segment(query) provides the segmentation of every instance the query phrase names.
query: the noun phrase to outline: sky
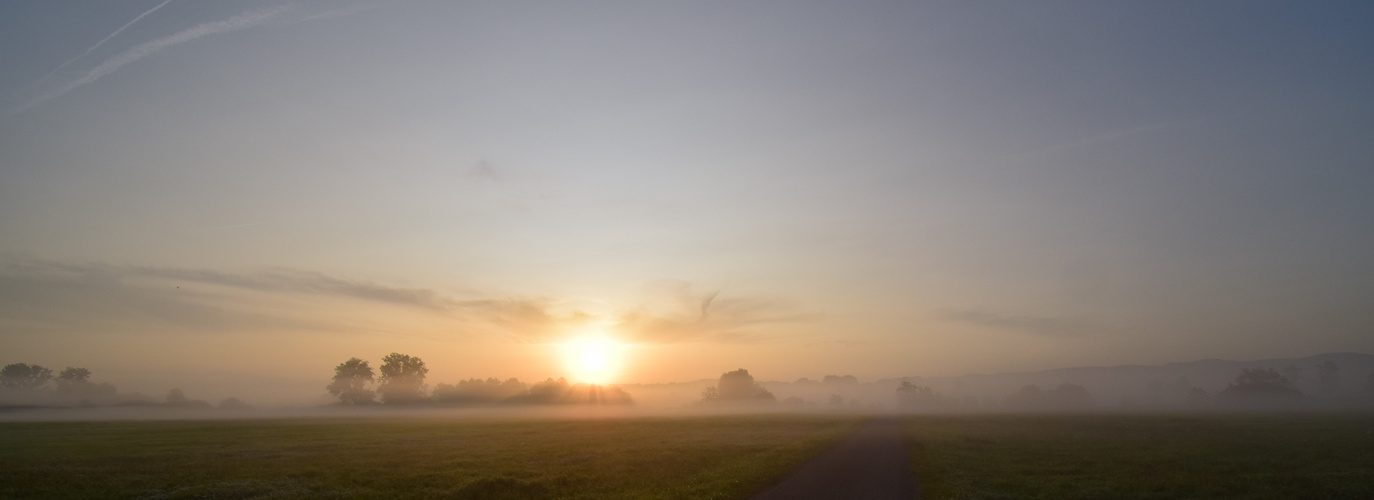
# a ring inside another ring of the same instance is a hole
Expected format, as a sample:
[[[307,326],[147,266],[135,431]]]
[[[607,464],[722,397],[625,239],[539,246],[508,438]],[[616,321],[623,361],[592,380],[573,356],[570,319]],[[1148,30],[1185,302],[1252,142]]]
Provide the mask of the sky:
[[[480,377],[639,383],[697,380],[742,367],[764,381],[850,373],[862,379],[1003,372],[1063,367],[1374,351],[1374,7],[1365,2],[727,2],[163,1],[94,2],[17,0],[0,4],[0,363],[87,367],[97,380],[153,394],[177,384],[192,396],[223,397],[239,391],[316,398],[339,361],[401,352],[425,359],[433,383]]]

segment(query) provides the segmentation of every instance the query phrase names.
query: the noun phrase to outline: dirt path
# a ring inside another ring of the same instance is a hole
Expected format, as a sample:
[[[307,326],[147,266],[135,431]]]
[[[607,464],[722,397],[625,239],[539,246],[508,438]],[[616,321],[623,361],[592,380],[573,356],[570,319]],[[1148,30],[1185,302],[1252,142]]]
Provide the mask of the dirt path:
[[[770,489],[755,497],[755,500],[831,499],[918,499],[919,495],[910,465],[904,436],[899,422],[891,419],[879,419],[868,423],[858,431],[837,445],[799,467]]]

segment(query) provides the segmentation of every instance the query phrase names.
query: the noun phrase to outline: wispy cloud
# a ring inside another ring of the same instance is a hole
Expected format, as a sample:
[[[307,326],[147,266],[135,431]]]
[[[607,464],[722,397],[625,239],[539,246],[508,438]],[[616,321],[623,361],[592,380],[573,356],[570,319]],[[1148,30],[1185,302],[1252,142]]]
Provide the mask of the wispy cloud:
[[[290,6],[275,6],[267,8],[254,9],[224,20],[203,23],[175,34],[140,44],[107,59],[82,75],[69,81],[48,88],[35,97],[10,110],[9,115],[17,114],[63,95],[82,86],[92,83],[126,66],[170,47],[211,35],[228,33],[258,26],[271,21],[289,10]]]
[[[142,19],[169,4],[173,0],[165,0],[156,6],[144,12],[105,37],[82,53],[66,61],[50,72],[48,76],[53,74],[94,51],[119,34]]]
[[[727,296],[720,291],[697,292],[689,282],[662,280],[645,287],[647,295],[659,297],[656,304],[643,306],[621,315],[615,328],[634,340],[643,342],[666,343],[706,339],[719,340],[741,340],[749,337],[747,330],[751,327],[768,324],[807,322],[818,319],[818,315],[802,313],[783,301],[758,297]]]
[[[979,308],[950,308],[937,311],[937,315],[940,319],[990,328],[1015,331],[1045,336],[1061,337],[1084,336],[1092,330],[1089,324],[1077,319],[1028,315],[999,313]]]
[[[0,268],[0,322],[22,320],[62,330],[68,324],[98,330],[103,323],[173,325],[186,331],[214,331],[284,329],[352,332],[393,333],[385,323],[356,322],[354,307],[341,307],[340,299],[402,308],[384,317],[403,317],[404,308],[423,315],[421,322],[502,337],[515,342],[549,342],[595,323],[614,323],[611,329],[633,342],[668,343],[698,340],[735,341],[756,338],[751,327],[767,324],[812,321],[817,316],[802,314],[783,302],[755,297],[729,296],[718,291],[698,293],[686,282],[658,281],[645,288],[642,305],[622,313],[599,317],[568,306],[569,302],[551,298],[527,297],[457,296],[426,288],[400,287],[306,271],[281,269],[241,272],[149,266],[121,266],[97,263],[71,263],[8,257]]]

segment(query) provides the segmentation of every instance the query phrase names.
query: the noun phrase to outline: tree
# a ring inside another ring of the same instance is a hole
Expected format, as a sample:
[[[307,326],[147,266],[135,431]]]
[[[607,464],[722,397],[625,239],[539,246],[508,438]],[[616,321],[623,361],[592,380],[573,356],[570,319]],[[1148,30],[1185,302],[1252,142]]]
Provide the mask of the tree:
[[[331,395],[339,398],[341,403],[352,405],[370,404],[374,402],[374,392],[366,386],[374,380],[374,372],[367,361],[354,357],[336,366],[333,380],[326,388]]]
[[[754,378],[746,370],[741,368],[735,371],[723,373],[718,382],[719,399],[727,401],[772,401],[776,399],[774,395],[755,382]]]
[[[722,374],[718,382],[717,386],[705,388],[702,393],[702,402],[776,402],[776,397],[756,382],[746,369],[740,369]]]
[[[88,369],[69,367],[60,372],[56,378],[59,392],[66,393],[82,393],[86,392],[90,384],[89,380],[91,373]]]
[[[896,395],[898,406],[917,408],[933,408],[943,406],[947,404],[947,398],[927,386],[917,386],[908,381],[902,381],[900,385],[896,390]]]
[[[1296,403],[1304,399],[1304,394],[1292,387],[1293,381],[1272,368],[1256,368],[1254,369],[1243,369],[1234,382],[1217,395],[1223,400],[1246,405],[1287,405]]]
[[[31,390],[43,387],[48,381],[54,378],[51,370],[38,365],[28,365],[24,363],[15,363],[6,366],[0,370],[0,387],[23,390]]]
[[[185,404],[189,401],[185,396],[182,390],[178,388],[170,389],[165,399],[168,405],[181,405]]]
[[[114,386],[107,383],[91,383],[91,371],[83,368],[68,367],[57,375],[56,380],[58,393],[81,396],[109,396],[117,392]]]
[[[822,383],[827,384],[838,384],[851,385],[858,384],[858,378],[852,375],[845,375],[841,376],[835,375],[826,375],[823,379]]]
[[[461,380],[455,385],[440,383],[435,386],[431,396],[432,401],[451,404],[456,403],[474,403],[497,402],[528,395],[529,389],[526,384],[514,378],[508,379],[504,382],[496,378],[481,379],[473,378],[468,380]]]
[[[79,383],[89,383],[91,372],[84,368],[79,368],[69,367],[65,369],[56,377],[59,382],[63,381]]]
[[[201,400],[195,400],[187,398],[179,388],[174,388],[170,390],[165,398],[166,405],[171,407],[201,409],[207,409],[212,407],[208,402]]]
[[[429,370],[420,358],[396,353],[392,353],[384,358],[380,368],[381,374],[378,390],[384,403],[390,404],[418,402],[423,399],[425,390],[424,379]]]

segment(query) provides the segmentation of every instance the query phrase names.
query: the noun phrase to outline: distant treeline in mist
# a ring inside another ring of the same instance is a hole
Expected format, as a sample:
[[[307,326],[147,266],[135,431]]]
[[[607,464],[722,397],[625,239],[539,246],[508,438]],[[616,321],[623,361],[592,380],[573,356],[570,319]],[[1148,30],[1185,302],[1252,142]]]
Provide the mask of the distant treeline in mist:
[[[745,369],[723,373],[714,385],[697,385],[700,396],[694,405],[776,405],[779,409],[800,408],[835,410],[869,410],[885,408],[916,412],[1017,412],[1331,410],[1374,407],[1374,356],[1362,354],[1328,354],[1309,358],[1244,362],[1212,360],[1157,366],[1132,366],[1064,369],[1039,372],[923,379],[912,377],[861,383],[853,376],[827,375],[820,381],[803,378],[793,382],[758,382]],[[663,400],[661,392],[690,390],[692,383],[626,386],[638,397]]]
[[[55,375],[51,369],[36,364],[14,363],[0,368],[0,407],[79,407],[124,406],[161,407],[171,408],[240,410],[250,408],[247,403],[232,397],[224,399],[217,406],[205,401],[188,399],[180,389],[172,388],[162,400],[137,393],[119,393],[112,384],[93,382],[91,370],[77,367],[68,367]]]
[[[355,357],[336,365],[334,377],[326,389],[342,405],[440,405],[444,406],[485,405],[621,404],[632,404],[633,400],[628,393],[619,388],[588,384],[571,384],[562,378],[529,384],[513,378],[502,381],[496,378],[463,380],[455,384],[438,383],[431,392],[425,382],[429,370],[421,358],[403,354],[393,353],[383,358],[377,374],[367,361]]]

